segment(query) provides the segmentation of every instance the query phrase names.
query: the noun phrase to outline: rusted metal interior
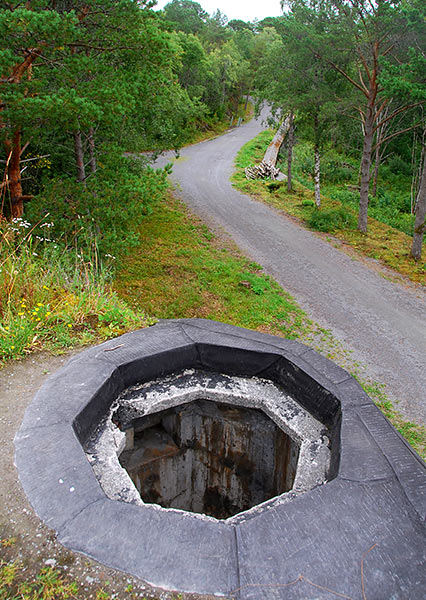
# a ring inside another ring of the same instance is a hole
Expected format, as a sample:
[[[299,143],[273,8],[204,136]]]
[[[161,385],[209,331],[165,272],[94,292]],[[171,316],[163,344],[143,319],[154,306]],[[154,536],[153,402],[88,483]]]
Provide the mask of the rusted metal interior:
[[[260,410],[199,399],[186,404],[135,419],[127,430],[127,444],[119,459],[122,466],[127,471],[144,502],[158,504],[165,508],[175,508],[209,515],[219,519],[224,519],[250,508],[291,489],[295,477],[300,447]]]

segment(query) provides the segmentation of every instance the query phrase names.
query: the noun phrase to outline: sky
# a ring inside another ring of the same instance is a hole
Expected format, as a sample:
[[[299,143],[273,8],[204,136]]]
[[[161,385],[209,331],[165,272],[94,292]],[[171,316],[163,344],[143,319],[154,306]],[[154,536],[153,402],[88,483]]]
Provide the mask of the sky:
[[[240,19],[246,21],[253,21],[256,17],[259,21],[268,16],[277,16],[281,15],[280,0],[193,0],[198,2],[207,13],[212,14],[217,8],[227,16],[229,20],[236,19]],[[170,0],[158,0],[158,3],[154,10],[163,8]]]

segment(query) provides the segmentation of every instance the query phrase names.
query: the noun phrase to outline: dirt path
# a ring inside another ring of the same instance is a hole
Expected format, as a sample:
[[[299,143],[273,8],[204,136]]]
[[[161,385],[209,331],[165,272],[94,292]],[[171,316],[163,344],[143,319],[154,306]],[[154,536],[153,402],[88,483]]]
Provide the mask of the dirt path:
[[[403,285],[387,280],[367,264],[335,248],[313,233],[303,228],[280,212],[236,191],[229,182],[235,156],[241,146],[260,132],[262,126],[259,121],[252,121],[218,138],[185,148],[174,165],[172,180],[176,185],[183,200],[209,224],[226,231],[246,254],[257,262],[287,290],[292,294],[311,317],[325,327],[353,353],[353,359],[366,366],[366,373],[373,380],[384,383],[388,394],[406,418],[426,425],[426,289],[412,284]],[[161,164],[170,161],[170,156],[161,158]]]

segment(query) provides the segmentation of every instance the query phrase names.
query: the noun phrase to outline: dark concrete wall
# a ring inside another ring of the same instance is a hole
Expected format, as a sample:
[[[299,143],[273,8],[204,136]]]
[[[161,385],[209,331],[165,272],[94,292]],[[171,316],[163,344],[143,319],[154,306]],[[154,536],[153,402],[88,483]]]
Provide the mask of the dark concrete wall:
[[[153,502],[168,508],[172,507],[210,515],[219,518],[226,518],[291,489],[295,476],[299,451],[298,445],[272,422],[262,411],[203,400],[194,402],[152,415],[145,421],[139,418],[135,424],[134,448],[123,452],[120,457],[121,464],[128,472],[145,502]]]

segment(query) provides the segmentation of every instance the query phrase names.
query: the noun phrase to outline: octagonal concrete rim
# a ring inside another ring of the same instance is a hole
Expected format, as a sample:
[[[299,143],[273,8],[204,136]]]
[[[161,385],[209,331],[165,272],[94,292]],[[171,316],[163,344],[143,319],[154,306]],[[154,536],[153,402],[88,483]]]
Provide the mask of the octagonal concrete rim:
[[[37,514],[57,532],[58,539],[70,549],[82,552],[105,564],[130,573],[158,587],[189,592],[226,595],[238,588],[241,559],[237,543],[239,523],[205,522],[179,511],[158,510],[154,505],[135,506],[106,498],[86,458],[81,445],[114,398],[129,385],[195,366],[213,371],[270,379],[284,387],[285,391],[328,426],[334,425],[335,444],[340,443],[340,454],[334,463],[335,479],[326,486],[321,486],[305,494],[303,504],[316,503],[327,488],[345,488],[347,482],[372,488],[376,482],[398,483],[403,489],[409,509],[424,523],[426,512],[426,466],[375,406],[356,381],[345,370],[298,342],[207,320],[185,319],[173,321],[162,321],[153,327],[132,332],[89,349],[72,359],[45,383],[27,410],[21,427],[15,438],[16,463],[22,485]],[[285,511],[301,510],[302,503],[297,499],[274,510],[277,518]],[[198,568],[188,570],[191,560]]]
[[[244,378],[192,369],[181,371],[140,385],[132,386],[124,392],[131,395],[123,401],[130,414],[120,426],[126,430],[136,418],[141,425],[143,420],[157,414],[202,400],[247,409],[259,411],[298,446],[298,455],[296,475],[291,489],[254,505],[250,508],[223,519],[196,512],[192,514],[197,518],[235,523],[243,519],[255,517],[255,513],[291,499],[326,482],[330,458],[329,441],[326,428],[307,411],[270,381],[257,378]],[[118,415],[114,420],[111,411],[109,417],[89,440],[89,460],[93,465],[96,476],[109,499],[144,504],[126,470],[121,467],[119,456],[125,445],[125,431],[113,433]],[[106,436],[98,447],[99,435]],[[120,406],[121,393],[114,411]],[[162,510],[185,510],[171,507]],[[149,502],[159,508],[160,504]]]

